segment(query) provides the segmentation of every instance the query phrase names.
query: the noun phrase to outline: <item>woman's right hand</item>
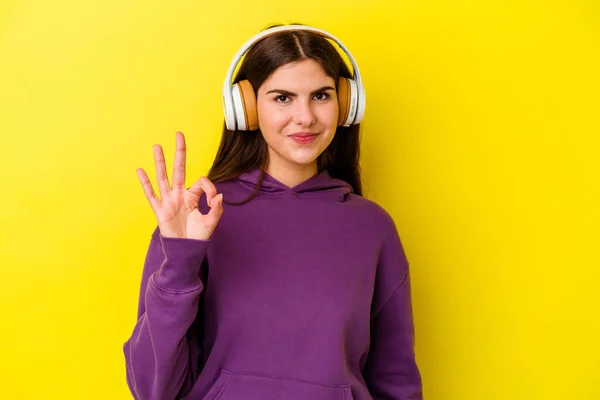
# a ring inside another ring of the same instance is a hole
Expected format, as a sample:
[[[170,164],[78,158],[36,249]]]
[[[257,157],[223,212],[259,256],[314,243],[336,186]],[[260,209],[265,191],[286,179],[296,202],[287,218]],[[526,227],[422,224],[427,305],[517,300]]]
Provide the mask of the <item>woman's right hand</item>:
[[[157,197],[148,176],[142,168],[138,168],[137,172],[145,194],[156,217],[161,235],[165,237],[180,238],[187,238],[201,240],[209,240],[219,221],[223,211],[222,203],[223,197],[222,193],[217,195],[217,191],[213,183],[208,178],[203,177],[198,180],[188,189],[184,188],[185,180],[186,148],[184,135],[180,132],[176,133],[176,149],[172,182],[170,186],[166,170],[164,155],[160,145],[154,145],[154,153],[158,186],[161,198]],[[206,214],[202,214],[198,209],[198,205],[202,192],[206,194],[207,203],[211,210]]]

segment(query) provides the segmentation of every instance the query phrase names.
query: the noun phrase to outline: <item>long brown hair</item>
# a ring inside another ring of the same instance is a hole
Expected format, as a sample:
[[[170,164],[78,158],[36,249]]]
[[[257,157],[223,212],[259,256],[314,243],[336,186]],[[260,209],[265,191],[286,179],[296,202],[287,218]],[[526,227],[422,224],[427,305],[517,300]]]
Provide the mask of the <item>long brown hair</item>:
[[[318,34],[308,31],[286,31],[273,34],[264,38],[247,51],[233,82],[247,79],[256,91],[276,69],[285,64],[307,59],[314,59],[321,65],[328,76],[332,77],[336,84],[340,76],[351,78],[351,74],[340,54],[328,40]],[[258,191],[263,180],[268,161],[268,147],[260,131],[230,131],[223,125],[222,139],[212,166],[207,176],[213,183],[227,181],[256,168],[261,168],[261,175],[254,191],[245,201],[229,204],[243,204],[252,199]],[[359,162],[360,154],[360,124],[347,127],[339,126],[331,143],[317,159],[318,173],[327,170],[331,177],[343,180],[351,185],[355,194],[362,196],[362,187]]]

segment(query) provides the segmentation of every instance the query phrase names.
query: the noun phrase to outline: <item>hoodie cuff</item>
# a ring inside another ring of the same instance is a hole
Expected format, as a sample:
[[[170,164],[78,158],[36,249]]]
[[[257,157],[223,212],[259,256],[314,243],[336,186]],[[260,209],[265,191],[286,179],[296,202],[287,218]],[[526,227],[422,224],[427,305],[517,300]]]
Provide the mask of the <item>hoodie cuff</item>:
[[[161,247],[165,258],[160,268],[156,273],[153,278],[156,285],[166,291],[173,292],[183,292],[196,289],[202,285],[200,274],[202,263],[206,254],[210,240],[201,240],[185,238],[176,238],[164,237],[159,232]]]

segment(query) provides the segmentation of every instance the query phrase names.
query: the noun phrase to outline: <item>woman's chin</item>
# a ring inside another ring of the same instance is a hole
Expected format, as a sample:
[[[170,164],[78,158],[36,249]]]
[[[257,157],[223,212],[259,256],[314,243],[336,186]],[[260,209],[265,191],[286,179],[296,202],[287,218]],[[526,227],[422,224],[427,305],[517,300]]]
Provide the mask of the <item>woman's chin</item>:
[[[311,165],[315,163],[318,157],[318,154],[311,154],[313,153],[305,155],[298,156],[298,155],[288,158],[288,161],[294,164],[300,165],[307,166]]]

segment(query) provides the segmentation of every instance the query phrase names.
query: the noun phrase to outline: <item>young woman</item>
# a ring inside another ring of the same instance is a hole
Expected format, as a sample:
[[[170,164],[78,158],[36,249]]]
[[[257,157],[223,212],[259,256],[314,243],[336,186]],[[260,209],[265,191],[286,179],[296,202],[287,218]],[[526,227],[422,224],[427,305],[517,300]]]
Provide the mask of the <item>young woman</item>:
[[[176,154],[170,183],[161,146],[154,146],[159,199],[143,169],[138,169],[140,181],[158,222],[145,260],[139,300],[138,321],[124,347],[129,388],[136,399],[239,400],[422,399],[421,378],[414,356],[414,335],[408,263],[395,224],[385,209],[362,197],[359,167],[359,124],[364,112],[364,95],[359,70],[347,49],[333,36],[315,28],[295,25],[272,27],[250,39],[234,59],[224,85],[225,124],[221,144],[211,170],[188,189],[184,188],[186,148],[183,133],[176,133]],[[339,52],[326,38],[334,40],[346,51],[354,67],[353,79]],[[245,58],[232,85],[233,71],[243,54]]]

